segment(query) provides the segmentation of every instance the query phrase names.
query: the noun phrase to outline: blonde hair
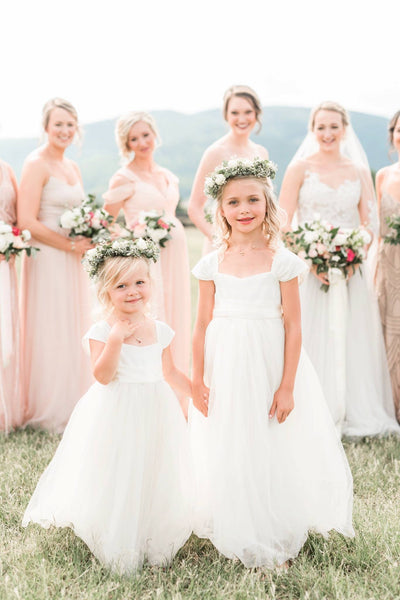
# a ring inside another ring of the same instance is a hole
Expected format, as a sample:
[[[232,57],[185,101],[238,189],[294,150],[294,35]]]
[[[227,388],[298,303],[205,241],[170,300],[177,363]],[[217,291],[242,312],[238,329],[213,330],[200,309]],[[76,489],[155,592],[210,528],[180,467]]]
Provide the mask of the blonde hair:
[[[280,230],[281,222],[284,218],[284,213],[277,204],[271,181],[267,178],[243,177],[238,176],[228,180],[230,181],[244,179],[249,180],[253,180],[261,185],[266,201],[266,211],[263,223],[263,233],[271,247],[276,247],[280,236]],[[229,245],[229,240],[232,233],[232,229],[222,212],[222,201],[226,184],[220,188],[216,199],[217,205],[215,214],[216,241],[218,246],[222,246],[226,249]]]
[[[109,290],[125,277],[129,276],[134,274],[140,264],[146,264],[151,286],[153,285],[151,274],[150,265],[150,261],[145,258],[138,258],[126,256],[107,257],[99,268],[96,283],[96,291],[98,299],[104,309],[104,313],[111,314],[113,307],[109,294]]]
[[[116,124],[115,133],[116,142],[119,149],[120,155],[124,159],[130,160],[132,152],[129,148],[128,143],[129,134],[132,127],[139,122],[143,122],[148,125],[156,137],[157,145],[161,145],[161,139],[154,118],[148,112],[132,111],[119,118]]]
[[[309,124],[309,130],[312,131],[314,130],[316,116],[319,111],[323,110],[335,112],[341,115],[342,121],[344,127],[348,126],[350,122],[350,118],[348,113],[345,108],[338,103],[331,101],[324,101],[312,110],[310,117]]]
[[[73,105],[68,101],[59,97],[55,97],[47,101],[44,106],[42,110],[42,126],[44,131],[46,131],[49,123],[51,113],[54,109],[59,108],[64,110],[70,113],[76,122],[77,128],[76,135],[80,141],[82,137],[82,130],[79,124],[77,111]]]
[[[223,99],[223,115],[225,120],[227,120],[229,101],[234,97],[238,97],[246,99],[252,106],[255,112],[256,116],[256,122],[258,123],[258,127],[257,134],[261,129],[262,125],[261,116],[262,112],[262,108],[260,100],[256,93],[253,89],[248,86],[244,85],[234,85],[229,88],[225,93]]]

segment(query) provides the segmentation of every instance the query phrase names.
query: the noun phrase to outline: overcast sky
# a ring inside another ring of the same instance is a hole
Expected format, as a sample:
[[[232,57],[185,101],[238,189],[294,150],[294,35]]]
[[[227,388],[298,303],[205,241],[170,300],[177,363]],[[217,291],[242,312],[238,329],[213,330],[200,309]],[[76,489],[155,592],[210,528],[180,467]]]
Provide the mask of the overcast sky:
[[[105,3],[91,0],[3,0],[1,15],[0,54],[1,58],[0,138],[39,135],[41,109],[46,100],[55,96],[65,97],[76,106],[82,123],[116,117],[123,112],[134,109],[146,110],[167,109],[188,113],[219,107],[225,89],[235,83],[245,83],[255,88],[264,105],[312,106],[326,99],[338,100],[349,109],[389,116],[400,108],[399,45],[400,0],[361,1],[357,0],[274,0],[140,0],[109,0]]]

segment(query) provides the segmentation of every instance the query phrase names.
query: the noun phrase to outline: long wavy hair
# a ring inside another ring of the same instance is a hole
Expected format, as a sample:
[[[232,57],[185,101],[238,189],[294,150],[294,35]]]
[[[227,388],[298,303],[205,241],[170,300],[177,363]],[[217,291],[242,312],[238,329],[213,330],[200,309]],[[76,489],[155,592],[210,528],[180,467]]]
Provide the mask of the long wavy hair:
[[[285,219],[285,214],[283,210],[279,208],[273,189],[272,182],[267,178],[241,177],[230,178],[228,181],[244,179],[250,179],[255,181],[261,185],[266,201],[266,210],[263,222],[263,233],[270,247],[275,248],[278,244],[280,237],[280,230],[281,224]],[[215,238],[217,246],[226,249],[229,247],[229,241],[232,233],[232,229],[222,212],[222,202],[226,184],[220,189],[216,199],[217,204],[215,214],[214,228],[215,230]]]

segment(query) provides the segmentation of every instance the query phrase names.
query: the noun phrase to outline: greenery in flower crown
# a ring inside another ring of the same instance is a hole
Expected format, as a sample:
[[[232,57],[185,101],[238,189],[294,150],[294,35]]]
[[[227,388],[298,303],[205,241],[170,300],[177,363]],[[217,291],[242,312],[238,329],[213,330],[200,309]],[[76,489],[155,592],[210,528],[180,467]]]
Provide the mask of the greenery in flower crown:
[[[117,239],[100,243],[94,248],[86,252],[83,262],[83,266],[88,273],[90,278],[95,279],[101,266],[108,257],[126,257],[143,258],[151,260],[155,262],[158,260],[160,251],[158,245],[151,238],[140,238],[132,240],[131,239],[117,238]]]
[[[221,188],[232,178],[241,178],[250,177],[266,179],[267,178],[274,179],[277,169],[277,165],[266,159],[257,158],[252,160],[248,159],[232,159],[225,161],[220,165],[216,167],[212,174],[206,177],[204,191],[209,198],[216,199]]]

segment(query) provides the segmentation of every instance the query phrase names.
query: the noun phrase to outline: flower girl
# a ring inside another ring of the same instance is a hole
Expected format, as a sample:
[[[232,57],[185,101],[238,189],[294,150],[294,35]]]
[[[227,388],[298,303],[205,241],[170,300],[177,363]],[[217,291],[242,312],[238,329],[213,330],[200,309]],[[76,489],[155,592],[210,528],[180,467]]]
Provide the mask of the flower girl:
[[[97,381],[81,399],[74,410],[56,454],[41,477],[24,515],[23,527],[34,521],[42,526],[71,527],[102,563],[119,572],[131,572],[140,567],[146,558],[152,565],[167,564],[191,534],[191,502],[187,460],[187,426],[175,395],[168,383],[180,393],[191,396],[191,388],[189,379],[175,367],[171,357],[170,344],[174,333],[165,323],[151,319],[147,313],[151,294],[150,261],[157,259],[158,250],[152,240],[116,240],[101,244],[87,253],[86,266],[91,278],[96,278],[98,298],[106,310],[106,319],[94,324],[85,337],[89,344],[93,373]]]
[[[327,535],[333,529],[352,537],[352,478],[344,452],[325,402],[317,376],[301,345],[300,311],[298,278],[307,268],[305,263],[278,243],[279,221],[270,179],[274,174],[274,166],[266,160],[256,159],[252,161],[237,159],[222,164],[206,181],[206,194],[217,201],[215,218],[221,241],[219,249],[203,257],[193,270],[200,283],[198,312],[193,341],[193,401],[192,428],[196,478],[195,533],[210,539],[221,553],[230,558],[238,557],[247,567],[273,567],[284,563],[297,555],[311,530]]]

